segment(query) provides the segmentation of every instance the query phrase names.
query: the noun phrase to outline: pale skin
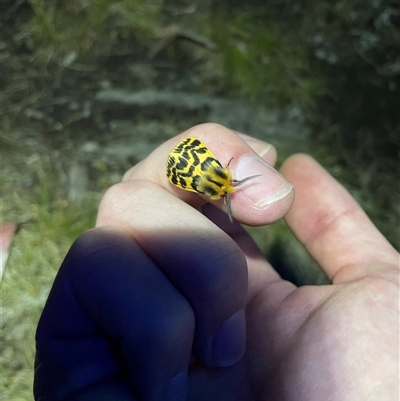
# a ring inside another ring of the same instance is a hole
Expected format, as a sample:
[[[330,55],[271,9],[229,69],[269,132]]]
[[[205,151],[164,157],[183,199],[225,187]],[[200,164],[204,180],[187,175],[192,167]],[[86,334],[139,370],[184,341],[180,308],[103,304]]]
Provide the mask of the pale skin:
[[[140,328],[145,336],[156,331],[157,335],[149,350],[160,344],[161,359],[141,347],[136,356],[150,363],[141,365],[140,374],[145,375],[136,380],[134,366],[128,375],[136,392],[132,398],[114,398],[124,400],[155,400],[282,401],[396,401],[399,396],[399,254],[379,232],[349,193],[309,156],[300,154],[289,158],[278,173],[266,165],[275,165],[276,152],[273,146],[215,124],[203,124],[171,139],[126,173],[122,182],[109,189],[100,206],[95,232],[105,232],[108,236],[126,238],[141,252],[151,259],[151,267],[165,292],[157,287],[153,296],[150,288],[139,301],[142,311],[147,301],[157,304],[156,310],[168,311],[150,321],[151,331],[144,329],[150,318],[146,315]],[[179,189],[170,184],[165,175],[165,161],[170,150],[186,136],[195,136],[206,143],[223,165],[233,157],[230,167],[235,179],[257,174],[262,176],[240,186],[232,197],[233,217],[243,224],[265,225],[284,217],[295,235],[331,280],[331,285],[298,287],[281,279],[238,223],[231,224],[224,212],[223,200],[212,202],[217,208],[209,206],[205,197]],[[189,368],[188,377],[180,383],[175,395],[162,396],[166,384],[173,376]],[[94,400],[89,390],[86,398],[72,398],[81,401]],[[136,338],[136,325],[128,339]],[[43,320],[51,320],[45,309]],[[163,272],[159,280],[157,270]],[[38,375],[37,381],[46,380]]]

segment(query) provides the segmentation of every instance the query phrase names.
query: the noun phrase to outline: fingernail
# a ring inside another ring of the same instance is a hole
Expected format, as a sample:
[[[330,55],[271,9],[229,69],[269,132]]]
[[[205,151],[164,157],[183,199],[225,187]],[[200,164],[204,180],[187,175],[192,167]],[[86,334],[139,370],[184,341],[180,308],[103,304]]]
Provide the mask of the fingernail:
[[[187,383],[188,375],[186,371],[183,371],[171,378],[167,384],[161,397],[160,396],[160,401],[185,401],[187,396]]]
[[[259,174],[260,176],[246,183],[246,188],[245,195],[255,206],[261,208],[283,198],[292,191],[293,187],[281,174],[258,157],[252,156],[243,156],[236,167],[235,179],[240,180],[250,176]]]
[[[260,157],[264,156],[267,153],[272,149],[272,145],[267,143],[266,142],[265,146],[262,147],[257,153]]]
[[[230,366],[239,361],[242,357],[245,351],[246,331],[246,323],[244,310],[240,310],[228,319],[221,327],[213,339],[212,346],[212,351],[213,365],[220,367],[225,367]]]

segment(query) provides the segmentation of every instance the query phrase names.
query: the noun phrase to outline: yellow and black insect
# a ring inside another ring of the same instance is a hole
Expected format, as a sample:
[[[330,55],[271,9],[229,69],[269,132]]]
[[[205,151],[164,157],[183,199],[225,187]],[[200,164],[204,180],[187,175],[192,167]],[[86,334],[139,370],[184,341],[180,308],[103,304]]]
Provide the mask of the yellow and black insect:
[[[245,182],[260,175],[251,176],[239,181],[232,178],[232,175],[229,169],[230,160],[226,167],[222,166],[205,144],[195,137],[187,137],[182,141],[170,152],[167,162],[167,176],[170,182],[180,188],[189,191],[204,194],[212,200],[217,200],[223,197],[230,220],[233,221],[231,205],[231,194],[235,193],[235,188]]]

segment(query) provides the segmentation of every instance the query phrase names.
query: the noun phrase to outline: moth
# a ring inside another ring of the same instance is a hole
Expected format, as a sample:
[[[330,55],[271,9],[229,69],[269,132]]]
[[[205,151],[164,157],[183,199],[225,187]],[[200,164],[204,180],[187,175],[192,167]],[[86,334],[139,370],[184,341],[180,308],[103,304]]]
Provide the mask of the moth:
[[[170,153],[167,160],[167,177],[172,184],[184,190],[203,194],[212,200],[217,200],[223,197],[230,221],[233,222],[231,203],[231,196],[235,191],[236,187],[260,175],[255,175],[239,180],[234,179],[229,169],[229,165],[233,158],[228,163],[224,168],[205,143],[194,137],[187,137],[178,144]]]

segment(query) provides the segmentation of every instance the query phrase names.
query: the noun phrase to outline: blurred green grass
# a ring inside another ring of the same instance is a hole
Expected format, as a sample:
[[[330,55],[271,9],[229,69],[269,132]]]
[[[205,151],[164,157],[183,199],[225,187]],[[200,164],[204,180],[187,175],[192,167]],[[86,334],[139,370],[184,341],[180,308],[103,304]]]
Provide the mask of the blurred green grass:
[[[325,93],[327,89],[325,79],[317,64],[313,64],[307,48],[301,40],[294,26],[292,27],[269,7],[261,8],[257,13],[249,11],[238,11],[227,7],[218,10],[212,18],[199,19],[199,24],[206,36],[210,37],[218,46],[221,52],[224,72],[224,81],[230,92],[237,96],[242,96],[254,101],[267,99],[271,104],[284,105],[291,103],[300,104],[304,106],[317,97]],[[264,15],[262,19],[258,14]]]
[[[112,35],[115,30],[134,32],[136,38],[142,42],[153,37],[162,4],[162,0],[149,0],[117,1],[113,0],[71,1],[67,2],[52,0],[30,0],[33,14],[28,23],[31,36],[36,46],[51,53],[57,52],[60,57],[72,51],[77,52],[81,57],[87,55],[96,56],[98,51],[111,50],[107,47],[112,43]]]
[[[73,202],[65,200],[65,192],[60,186],[61,172],[49,157],[34,155],[30,158],[26,157],[18,172],[11,164],[1,165],[1,200],[0,213],[2,220],[22,222],[22,227],[14,239],[1,288],[1,338],[2,342],[1,363],[1,395],[3,400],[32,400],[32,389],[34,350],[34,334],[40,314],[58,268],[70,245],[78,235],[94,225],[98,196],[88,193],[84,200]],[[33,181],[25,188],[23,182],[29,176]],[[3,154],[2,161],[7,158]]]

